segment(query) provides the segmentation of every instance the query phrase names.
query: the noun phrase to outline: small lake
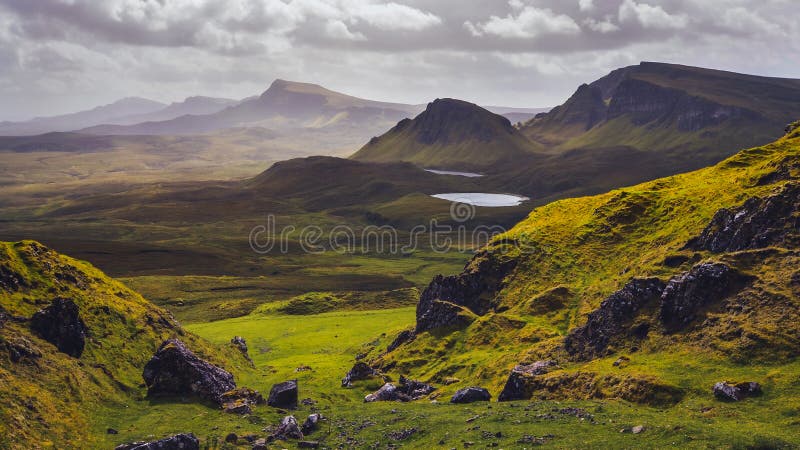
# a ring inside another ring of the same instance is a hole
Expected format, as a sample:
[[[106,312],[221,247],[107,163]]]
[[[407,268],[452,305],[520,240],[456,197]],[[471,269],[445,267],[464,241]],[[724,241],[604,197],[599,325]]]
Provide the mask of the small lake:
[[[506,194],[476,193],[443,193],[431,195],[433,197],[453,202],[457,202],[484,207],[498,207],[517,206],[529,198],[521,196]]]
[[[451,175],[469,177],[480,177],[484,176],[483,174],[470,172],[453,171],[441,170],[427,169],[423,170],[436,174],[443,175]]]

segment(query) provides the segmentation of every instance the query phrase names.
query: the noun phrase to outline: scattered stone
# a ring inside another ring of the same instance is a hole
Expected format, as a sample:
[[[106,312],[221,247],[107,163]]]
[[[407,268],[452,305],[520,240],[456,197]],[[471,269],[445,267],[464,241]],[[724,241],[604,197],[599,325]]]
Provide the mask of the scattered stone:
[[[441,382],[445,385],[449,385],[457,383],[461,381],[460,379],[453,377],[447,377]]]
[[[637,425],[639,426],[634,426],[631,431],[632,431],[633,434],[639,434],[645,431],[645,427],[641,425]]]
[[[611,364],[615,367],[620,367],[626,365],[626,363],[630,361],[630,358],[629,358],[625,356],[621,356]]]
[[[8,352],[10,360],[15,363],[26,362],[26,361],[33,362],[41,358],[42,354],[40,350],[31,342],[27,339],[21,336],[5,342],[5,346]]]
[[[225,413],[236,414],[241,415],[252,414],[252,409],[249,404],[245,400],[239,399],[234,400],[225,402],[222,404],[222,408]]]
[[[550,434],[543,436],[539,437],[530,435],[523,435],[519,440],[518,438],[517,443],[523,444],[542,445],[546,444],[549,441],[555,438],[555,435]]]
[[[469,403],[481,401],[491,401],[491,395],[487,389],[480,387],[468,387],[459,390],[453,395],[450,401],[452,403]]]
[[[238,437],[236,433],[235,433],[232,432],[225,436],[225,442],[234,444],[238,441]]]
[[[527,379],[533,377],[544,374],[557,367],[557,362],[550,360],[544,360],[535,362],[531,364],[522,364],[518,365],[513,368],[505,385],[502,391],[498,397],[498,401],[507,401],[527,399],[531,398],[531,393],[528,387]]]
[[[436,388],[429,384],[411,379],[401,376],[399,387],[392,383],[386,383],[377,391],[365,397],[365,402],[386,401],[399,401],[406,402],[420,399],[432,393]]]
[[[570,355],[579,360],[587,360],[607,355],[610,344],[617,340],[632,335],[641,339],[646,338],[648,329],[632,332],[632,323],[639,311],[647,305],[657,302],[661,296],[665,286],[663,282],[657,278],[633,278],[620,289],[603,300],[599,308],[589,314],[586,324],[571,331],[564,340],[565,349]]]
[[[8,292],[13,292],[17,291],[22,287],[27,285],[25,278],[5,263],[0,263],[0,289],[6,290]]]
[[[342,380],[341,385],[344,387],[351,387],[354,381],[366,380],[378,375],[380,375],[378,371],[367,364],[363,362],[359,361],[350,369]]]
[[[84,350],[86,337],[88,330],[79,315],[78,307],[72,299],[56,298],[49,306],[35,313],[31,319],[30,328],[45,340],[56,346],[60,352],[79,358]]]
[[[226,392],[222,395],[220,400],[224,412],[242,415],[252,413],[252,406],[266,403],[263,397],[259,392],[246,387],[242,387]]]
[[[274,407],[292,409],[296,407],[298,402],[298,387],[297,380],[290,380],[274,385],[271,389],[267,402],[268,405]]]
[[[400,391],[411,398],[412,400],[416,400],[430,394],[437,389],[433,386],[423,382],[407,378],[401,375],[399,380],[400,382]]]
[[[252,446],[252,450],[266,450],[268,449],[267,445],[267,441],[266,438],[259,438],[254,441]]]
[[[252,365],[254,364],[248,352],[248,348],[245,338],[238,336],[236,336],[230,340],[231,344],[239,350],[243,355],[248,362]]]
[[[696,265],[686,272],[670,279],[662,294],[659,315],[659,319],[669,332],[679,331],[695,319],[697,314],[704,306],[721,300],[742,288],[748,278],[725,264],[721,263],[703,263]]]
[[[117,446],[114,450],[200,450],[199,440],[193,434],[189,433],[187,434],[179,434],[156,441],[148,442],[134,442]]]
[[[223,394],[236,388],[233,377],[230,373],[199,358],[186,347],[184,343],[176,339],[170,339],[163,342],[149,362],[144,367],[143,378],[148,389],[148,396],[175,395],[191,395],[220,404]]]
[[[399,441],[407,439],[418,431],[417,428],[412,427],[412,428],[405,429],[401,430],[388,432],[386,435],[388,438],[395,441]]]
[[[319,423],[322,417],[319,413],[313,413],[308,416],[304,422],[301,428],[302,434],[306,435],[310,434],[318,429]]]
[[[301,448],[318,448],[321,444],[317,441],[299,441],[298,443],[298,447]]]
[[[316,404],[317,402],[314,400],[310,398],[304,398],[306,399],[302,399],[300,403],[303,405],[307,406],[311,406]]]
[[[480,415],[476,415],[466,419],[465,423],[470,423],[480,418]]]
[[[555,409],[553,411],[563,415],[568,415],[576,417],[582,419],[593,420],[593,416],[583,409],[582,408],[568,407],[567,408]]]
[[[388,346],[386,351],[387,353],[391,352],[402,345],[413,340],[416,336],[413,330],[405,330],[398,334],[398,335]]]
[[[740,383],[718,382],[713,386],[712,391],[717,399],[725,401],[739,401],[745,398],[762,395],[762,390],[760,384],[756,382],[744,382]]]
[[[278,426],[270,436],[270,441],[275,440],[302,439],[305,438],[295,417],[290,415],[284,417]]]
[[[106,432],[108,433],[106,434],[114,435],[118,434],[118,431],[116,429],[112,428],[107,428]]]
[[[313,369],[313,368],[307,365],[300,365],[302,366],[298,366],[295,370],[295,372],[299,372],[312,371]]]

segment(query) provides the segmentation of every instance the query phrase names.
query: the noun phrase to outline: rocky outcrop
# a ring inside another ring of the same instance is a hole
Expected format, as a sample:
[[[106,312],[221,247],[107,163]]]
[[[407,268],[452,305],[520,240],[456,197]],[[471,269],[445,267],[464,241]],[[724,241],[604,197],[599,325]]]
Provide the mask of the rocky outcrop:
[[[278,426],[269,437],[269,441],[278,440],[298,439],[299,440],[305,438],[295,417],[290,415],[284,417]]]
[[[458,390],[452,397],[450,402],[459,404],[464,403],[471,403],[481,401],[491,401],[491,395],[487,389],[480,387],[468,387]]]
[[[503,389],[498,397],[498,401],[508,401],[525,399],[529,399],[532,394],[529,379],[545,374],[554,369],[558,366],[556,362],[551,360],[544,360],[528,364],[521,364],[514,367],[511,371]]]
[[[375,392],[366,396],[364,402],[386,401],[399,401],[406,402],[420,399],[432,393],[436,388],[429,384],[411,379],[401,376],[399,386],[392,383],[387,383]]]
[[[248,347],[245,339],[239,336],[235,336],[235,337],[231,339],[231,344],[241,352],[245,358],[252,366],[253,362],[248,352]]]
[[[367,364],[363,362],[359,361],[350,369],[341,382],[342,387],[348,387],[352,386],[352,382],[356,381],[367,380],[379,375],[378,371]]]
[[[267,403],[259,392],[246,387],[242,387],[224,393],[220,399],[223,411],[236,414],[251,414],[253,406]]]
[[[773,195],[762,198],[756,197],[748,199],[742,206],[726,209],[720,209],[700,235],[689,242],[686,247],[695,250],[706,250],[717,253],[761,248],[777,245],[795,249],[800,243],[800,184],[789,184]]]
[[[659,319],[664,326],[667,332],[675,332],[682,329],[697,317],[701,310],[708,305],[719,301],[736,292],[744,286],[748,278],[725,264],[719,263],[701,263],[684,273],[670,279],[662,294],[659,315]]]
[[[516,264],[516,260],[510,259],[502,261],[485,251],[473,258],[462,273],[456,276],[436,276],[421,294],[416,313],[417,320],[415,332],[419,333],[444,326],[463,326],[471,322],[470,314],[483,315],[492,310],[496,305],[495,295],[501,289],[504,278],[512,271]]]
[[[5,341],[4,345],[12,362],[17,363],[31,362],[35,363],[42,355],[41,351],[31,342],[27,339],[21,336]]]
[[[8,292],[16,292],[21,288],[27,286],[27,283],[24,277],[5,263],[0,263],[0,290],[4,290]]]
[[[30,326],[33,331],[45,340],[56,346],[60,352],[79,358],[84,351],[86,335],[88,331],[79,314],[78,306],[71,299],[57,298],[47,307],[35,313],[31,319]]]
[[[186,347],[184,343],[176,339],[170,339],[163,342],[157,351],[144,368],[143,377],[148,390],[148,396],[195,396],[199,398],[220,404],[223,394],[236,388],[233,376],[225,370],[199,358]]]
[[[643,279],[635,278],[630,281],[621,289],[615,292],[603,301],[598,309],[590,313],[586,324],[571,331],[565,339],[564,344],[568,353],[577,359],[586,360],[605,355],[610,344],[620,337],[634,337],[640,339],[646,337],[649,329],[647,325],[633,324],[634,316],[644,307],[658,301],[665,287],[664,283],[657,278],[649,278]]]
[[[135,442],[118,445],[114,450],[199,450],[200,446],[199,441],[192,433],[180,434],[176,435],[156,441],[148,442]]]
[[[723,401],[739,401],[745,398],[750,397],[758,396],[762,394],[762,389],[759,383],[755,382],[729,383],[731,382],[718,382],[713,386],[712,391],[716,398]]]
[[[268,405],[274,407],[287,409],[296,407],[298,403],[298,387],[297,380],[289,380],[272,386],[267,402]]]
[[[400,332],[396,338],[387,346],[386,352],[388,353],[398,348],[402,345],[411,341],[416,337],[414,330],[405,330]]]

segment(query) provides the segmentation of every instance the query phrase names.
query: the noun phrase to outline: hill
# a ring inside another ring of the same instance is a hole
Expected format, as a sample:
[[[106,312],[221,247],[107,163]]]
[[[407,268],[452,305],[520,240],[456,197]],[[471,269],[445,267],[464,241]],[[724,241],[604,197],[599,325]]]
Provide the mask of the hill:
[[[620,68],[589,84],[584,84],[563,104],[525,123],[519,131],[555,152],[578,148],[603,148],[625,146],[644,151],[659,151],[677,158],[690,157],[697,168],[716,162],[743,148],[765,144],[781,136],[784,125],[800,115],[800,80],[764,77],[688,66],[643,61],[640,65]]]
[[[468,102],[446,98],[436,100],[428,104],[426,109],[413,119],[404,119],[383,135],[372,139],[350,158],[355,160],[376,162],[405,161],[432,168],[447,168],[464,170],[484,169],[496,164],[527,156],[539,148],[516,131],[508,119]]]
[[[419,298],[416,324],[389,347],[374,350],[371,363],[388,371],[443,384],[447,378],[462,380],[451,388],[481,384],[502,399],[584,399],[613,398],[664,408],[664,414],[677,414],[692,420],[720,407],[710,389],[718,381],[752,381],[760,383],[764,392],[751,406],[727,409],[727,413],[761,423],[789,423],[792,419],[771,414],[777,408],[798,408],[797,364],[800,342],[796,329],[785,325],[800,319],[800,278],[798,252],[800,244],[800,122],[785,137],[771,144],[746,150],[712,167],[594,196],[561,200],[535,209],[526,219],[478,253],[459,275],[435,277]]]
[[[32,241],[14,243],[0,242],[0,357],[4,361],[0,368],[0,377],[3,381],[0,391],[0,448],[34,448],[57,447],[107,448],[115,445],[105,441],[106,418],[113,411],[127,408],[143,397],[142,369],[164,339],[178,337],[199,355],[229,369],[243,369],[246,363],[235,351],[213,346],[185,331],[168,312],[151,304],[121,283],[111,279],[87,263],[70,258]],[[77,305],[76,316],[71,319],[66,306],[59,318],[58,327],[49,326],[38,331],[34,315],[40,310],[58,302]],[[58,347],[45,335],[49,332],[60,334]],[[78,332],[86,338],[77,339]]]

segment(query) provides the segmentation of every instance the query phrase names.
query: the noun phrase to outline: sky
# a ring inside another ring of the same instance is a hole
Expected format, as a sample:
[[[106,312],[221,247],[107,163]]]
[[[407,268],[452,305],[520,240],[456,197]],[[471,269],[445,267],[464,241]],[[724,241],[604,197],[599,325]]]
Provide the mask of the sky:
[[[371,99],[419,104],[440,97],[454,97],[485,105],[544,107],[560,104],[582,83],[591,81],[616,68],[645,61],[672,62],[770,76],[800,78],[800,6],[793,0],[395,0],[0,0],[0,120],[19,120],[86,109],[132,95],[165,102],[178,101],[193,94],[241,99],[264,91],[275,78],[316,83],[337,91]]]

